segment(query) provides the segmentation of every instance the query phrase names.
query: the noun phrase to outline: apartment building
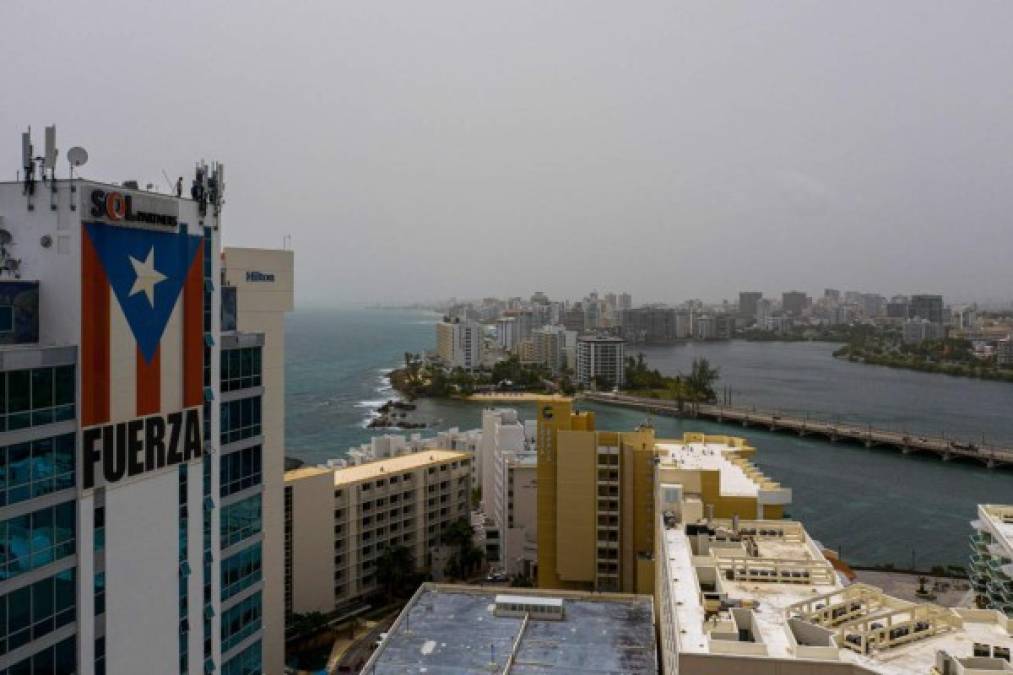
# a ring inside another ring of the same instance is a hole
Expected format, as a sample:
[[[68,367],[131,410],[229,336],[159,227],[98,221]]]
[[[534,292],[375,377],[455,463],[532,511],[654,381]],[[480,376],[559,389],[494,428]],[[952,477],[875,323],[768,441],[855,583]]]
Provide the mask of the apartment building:
[[[576,376],[579,383],[585,386],[597,385],[603,387],[622,387],[625,381],[625,340],[616,337],[593,335],[585,335],[577,337],[576,360]]]
[[[482,510],[485,516],[484,529],[487,560],[502,569],[511,576],[533,577],[537,565],[536,524],[536,460],[534,446],[534,422],[523,423],[514,409],[490,409],[483,411],[481,439],[479,445],[479,461],[482,467],[481,476]]]
[[[483,349],[483,336],[481,324],[473,321],[447,317],[443,321],[436,323],[437,355],[444,365],[450,368],[460,367],[469,370],[477,368],[481,365]]]
[[[998,610],[1013,618],[1013,505],[978,505],[978,518],[971,523],[973,531],[970,538],[971,550],[970,571],[969,575],[980,605]]]
[[[221,253],[223,167],[197,165],[191,199],[82,179],[0,183],[0,292],[10,328],[0,337],[0,375],[3,385],[0,437],[0,540],[2,628],[0,673],[275,673],[283,667],[281,616],[268,604],[280,559],[281,522],[272,520],[269,486],[281,479],[283,341],[267,324],[279,325],[291,302],[291,253],[265,252],[263,274],[272,273],[277,302],[265,304],[255,285],[235,281],[227,266],[245,258],[239,249],[224,265]],[[271,564],[272,546],[278,546],[277,564]]]
[[[387,547],[404,546],[410,550],[418,570],[430,569],[438,576],[440,535],[453,521],[469,517],[472,455],[462,452],[432,449],[345,467],[303,467],[285,473],[285,615],[315,611],[326,612],[355,605],[383,590],[376,576],[376,561]]]

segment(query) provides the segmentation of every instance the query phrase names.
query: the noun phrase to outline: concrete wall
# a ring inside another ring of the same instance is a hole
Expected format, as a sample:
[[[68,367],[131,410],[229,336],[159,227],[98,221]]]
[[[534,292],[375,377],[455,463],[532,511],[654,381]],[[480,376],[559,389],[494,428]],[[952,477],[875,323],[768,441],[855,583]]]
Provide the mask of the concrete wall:
[[[329,612],[334,609],[333,581],[334,575],[334,510],[335,506],[333,473],[328,471],[292,482],[292,585],[292,609],[294,613]]]
[[[561,431],[558,436],[556,497],[557,541],[556,549],[557,571],[560,578],[571,582],[594,583],[595,578],[596,540],[596,466],[597,452],[596,437],[594,433],[567,431]]]

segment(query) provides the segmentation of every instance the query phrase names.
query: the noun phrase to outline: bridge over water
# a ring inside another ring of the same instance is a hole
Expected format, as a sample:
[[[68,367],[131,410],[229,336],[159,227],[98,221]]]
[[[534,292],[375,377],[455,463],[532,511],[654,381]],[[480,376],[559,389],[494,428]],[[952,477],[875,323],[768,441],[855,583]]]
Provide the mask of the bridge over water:
[[[832,442],[843,441],[863,444],[867,447],[879,446],[896,448],[905,454],[916,452],[934,453],[946,462],[955,458],[965,458],[981,462],[990,468],[1013,465],[1013,448],[959,441],[951,438],[875,428],[869,425],[824,420],[807,416],[786,415],[778,412],[764,411],[740,407],[709,404],[685,403],[681,406],[677,401],[637,397],[621,394],[587,392],[579,396],[584,400],[644,410],[652,414],[702,418],[722,423],[738,423],[745,427],[756,426],[771,431],[823,437]]]

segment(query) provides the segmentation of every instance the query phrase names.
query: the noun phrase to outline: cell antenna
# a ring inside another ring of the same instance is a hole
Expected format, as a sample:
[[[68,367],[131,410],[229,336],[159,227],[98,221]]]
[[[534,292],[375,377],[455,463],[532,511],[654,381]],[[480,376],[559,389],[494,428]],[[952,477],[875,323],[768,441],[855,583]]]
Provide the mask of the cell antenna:
[[[52,177],[55,166],[58,151],[56,147],[56,129],[55,125],[45,126],[45,144],[44,167],[50,170]]]

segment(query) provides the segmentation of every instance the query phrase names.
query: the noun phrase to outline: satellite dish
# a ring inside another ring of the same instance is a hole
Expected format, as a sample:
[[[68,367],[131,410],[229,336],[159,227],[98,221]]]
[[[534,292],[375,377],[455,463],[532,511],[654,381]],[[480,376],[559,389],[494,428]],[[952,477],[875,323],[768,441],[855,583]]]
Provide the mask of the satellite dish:
[[[0,246],[5,246],[12,241],[12,236],[10,232],[4,229],[0,229]]]
[[[88,154],[86,150],[79,146],[74,146],[67,152],[67,157],[72,166],[77,167],[81,166],[87,163],[88,159]]]

